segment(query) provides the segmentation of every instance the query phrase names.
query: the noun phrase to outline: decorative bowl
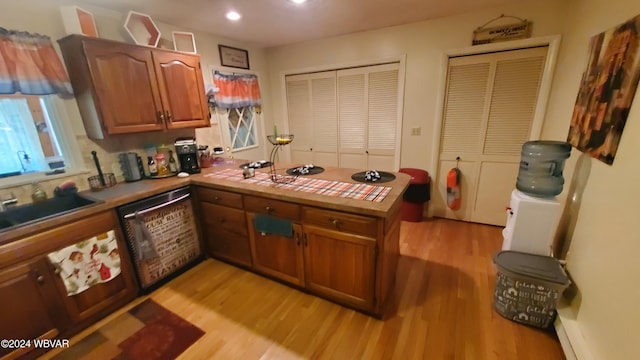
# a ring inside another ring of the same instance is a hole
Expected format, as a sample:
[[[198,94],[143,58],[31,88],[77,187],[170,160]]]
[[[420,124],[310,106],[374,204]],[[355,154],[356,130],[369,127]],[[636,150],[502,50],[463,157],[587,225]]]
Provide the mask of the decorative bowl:
[[[277,135],[267,135],[268,140],[274,145],[286,145],[292,142],[294,135],[290,134],[281,134]]]

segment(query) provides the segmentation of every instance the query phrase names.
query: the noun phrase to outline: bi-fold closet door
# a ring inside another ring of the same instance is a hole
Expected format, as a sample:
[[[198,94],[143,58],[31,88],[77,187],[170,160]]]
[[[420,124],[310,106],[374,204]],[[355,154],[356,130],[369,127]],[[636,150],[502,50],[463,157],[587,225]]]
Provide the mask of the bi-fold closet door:
[[[287,100],[289,127],[295,138],[291,145],[291,158],[294,163],[313,163],[318,165],[335,166],[360,169],[373,169],[391,171],[397,171],[399,160],[399,132],[401,117],[399,110],[399,102],[401,98],[399,72],[399,63],[386,64],[306,74],[286,76]]]
[[[506,219],[505,207],[509,204],[511,192],[514,188],[518,171],[522,144],[531,139],[534,125],[539,93],[547,56],[547,46],[449,58],[447,84],[443,114],[436,194],[430,204],[436,216],[495,225],[504,226]],[[447,172],[458,163],[462,174],[461,188],[462,206],[457,210],[451,210],[446,205],[446,182]]]

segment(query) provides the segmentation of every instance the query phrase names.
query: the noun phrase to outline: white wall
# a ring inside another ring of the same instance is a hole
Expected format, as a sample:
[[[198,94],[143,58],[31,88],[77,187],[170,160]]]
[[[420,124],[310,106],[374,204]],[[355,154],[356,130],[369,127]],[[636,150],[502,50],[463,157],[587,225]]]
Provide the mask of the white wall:
[[[432,163],[433,139],[437,111],[441,104],[437,103],[441,75],[443,54],[445,50],[467,47],[471,45],[473,30],[502,13],[528,19],[533,22],[533,36],[543,36],[561,33],[566,10],[563,2],[553,1],[526,1],[518,5],[496,8],[448,18],[421,22],[400,26],[307,42],[268,50],[268,61],[274,112],[274,117],[279,128],[284,128],[286,120],[285,112],[286,104],[282,87],[283,74],[292,71],[325,68],[390,58],[397,58],[406,54],[405,95],[402,138],[401,167],[416,167],[434,173],[437,165]],[[410,130],[414,127],[422,127],[421,136],[410,136]],[[267,129],[274,124],[266,124]]]
[[[589,38],[640,13],[640,2],[633,0],[619,0],[614,3],[604,0],[572,0],[563,2],[555,1],[530,2],[465,15],[296,44],[267,50],[275,125],[285,127],[286,104],[282,84],[283,74],[298,70],[329,68],[346,64],[406,55],[406,76],[402,139],[401,166],[423,168],[433,173],[436,165],[431,163],[433,133],[437,119],[440,70],[443,50],[469,47],[473,29],[499,14],[515,15],[533,21],[533,37],[562,34],[562,42],[542,135],[543,139],[565,140],[581,76],[585,66]],[[632,359],[640,353],[640,313],[636,307],[640,294],[637,282],[640,277],[640,235],[634,223],[640,213],[640,190],[636,185],[640,172],[640,163],[632,156],[640,153],[640,95],[636,94],[635,103],[632,107],[614,164],[610,166],[595,160],[591,161],[591,173],[583,198],[568,257],[568,268],[580,292],[571,312],[576,324],[572,337],[581,339],[581,353],[590,354],[592,359]],[[579,153],[575,149],[565,168],[565,176],[568,185]],[[410,136],[411,127],[422,127],[422,136]]]
[[[610,166],[591,158],[591,171],[583,197],[568,257],[568,268],[580,292],[581,301],[574,301],[571,314],[593,359],[627,359],[638,358],[640,351],[640,312],[637,307],[640,296],[638,281],[640,277],[640,237],[638,229],[638,216],[640,212],[640,190],[637,185],[640,174],[640,163],[636,157],[640,152],[640,97],[637,91],[622,137],[614,163]],[[614,27],[635,16],[640,14],[640,2],[633,0],[619,0],[614,2],[603,0],[571,0],[571,11],[567,15],[565,31],[543,134],[545,138],[565,139],[567,132],[582,73],[585,69],[589,39],[594,35]],[[580,153],[574,149],[568,174]]]

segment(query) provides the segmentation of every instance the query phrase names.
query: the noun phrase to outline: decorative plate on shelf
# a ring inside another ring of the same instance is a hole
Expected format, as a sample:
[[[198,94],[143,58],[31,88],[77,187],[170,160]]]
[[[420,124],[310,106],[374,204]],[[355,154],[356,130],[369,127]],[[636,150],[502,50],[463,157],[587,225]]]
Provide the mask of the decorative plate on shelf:
[[[391,181],[395,179],[396,178],[394,174],[386,172],[378,171],[377,173],[379,174],[380,178],[374,181],[375,180],[368,180],[366,177],[366,171],[362,171],[364,172],[359,172],[352,175],[351,178],[356,181],[366,183],[373,183],[371,184],[379,183],[383,183]]]
[[[322,173],[325,169],[323,167],[315,166],[311,167],[301,166],[300,167],[296,167],[290,168],[286,170],[286,173],[290,175],[298,175],[302,176],[309,175],[314,175]],[[302,170],[307,168],[307,171]]]

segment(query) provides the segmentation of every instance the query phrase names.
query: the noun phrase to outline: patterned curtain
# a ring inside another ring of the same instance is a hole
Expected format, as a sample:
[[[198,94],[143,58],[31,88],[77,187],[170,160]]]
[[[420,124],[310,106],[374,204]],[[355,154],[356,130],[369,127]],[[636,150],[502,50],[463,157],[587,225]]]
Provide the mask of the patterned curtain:
[[[214,73],[214,82],[216,87],[215,96],[215,102],[217,107],[228,109],[233,108],[239,108],[249,106],[261,106],[261,97],[258,80],[257,76],[252,74],[242,74],[226,75],[216,71]]]
[[[69,79],[49,37],[41,35],[4,29],[0,27],[0,94],[10,94],[19,93],[31,95],[40,95],[57,94],[63,97],[72,97],[72,91]]]

